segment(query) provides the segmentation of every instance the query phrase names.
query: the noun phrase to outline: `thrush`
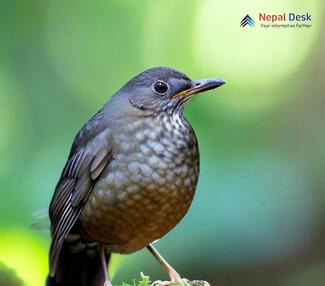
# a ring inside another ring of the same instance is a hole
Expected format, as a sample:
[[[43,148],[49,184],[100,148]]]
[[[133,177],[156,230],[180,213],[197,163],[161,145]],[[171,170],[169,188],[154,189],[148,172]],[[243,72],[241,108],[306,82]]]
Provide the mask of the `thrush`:
[[[111,285],[107,267],[111,253],[128,254],[147,247],[168,274],[171,281],[175,283],[182,282],[181,277],[153,247],[152,242],[162,237],[179,223],[190,207],[197,185],[199,173],[199,152],[197,140],[193,129],[183,115],[184,104],[194,95],[223,85],[224,81],[218,78],[199,80],[192,80],[184,74],[173,69],[161,67],[145,70],[130,80],[83,126],[74,139],[69,156],[53,195],[49,209],[51,223],[50,272],[47,279],[47,286],[94,286]]]

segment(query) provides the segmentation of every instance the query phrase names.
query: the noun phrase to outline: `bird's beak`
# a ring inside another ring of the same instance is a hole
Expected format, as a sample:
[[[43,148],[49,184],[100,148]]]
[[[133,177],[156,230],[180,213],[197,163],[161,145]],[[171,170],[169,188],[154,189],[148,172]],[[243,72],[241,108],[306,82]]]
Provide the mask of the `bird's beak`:
[[[224,80],[217,78],[213,78],[211,79],[193,80],[192,83],[192,87],[186,90],[184,90],[178,93],[171,98],[174,99],[182,95],[185,97],[189,97],[191,95],[196,94],[209,90],[216,88],[226,83]]]

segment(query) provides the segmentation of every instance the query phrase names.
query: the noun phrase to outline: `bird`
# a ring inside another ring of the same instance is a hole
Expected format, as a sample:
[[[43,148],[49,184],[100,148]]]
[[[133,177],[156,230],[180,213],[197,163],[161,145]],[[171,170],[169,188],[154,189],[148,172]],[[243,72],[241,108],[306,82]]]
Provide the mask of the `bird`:
[[[112,286],[108,271],[108,264],[112,253],[129,254],[144,248],[149,250],[167,273],[171,283],[182,283],[182,279],[178,272],[161,256],[152,243],[161,238],[178,224],[188,211],[194,196],[199,176],[199,151],[197,139],[193,129],[183,114],[185,103],[196,94],[216,88],[222,85],[226,82],[219,78],[192,80],[183,73],[171,68],[163,67],[154,67],[141,72],[126,83],[111,98],[79,131],[74,140],[66,163],[55,189],[49,208],[49,215],[51,223],[51,244],[49,254],[49,272],[46,282],[46,286]]]

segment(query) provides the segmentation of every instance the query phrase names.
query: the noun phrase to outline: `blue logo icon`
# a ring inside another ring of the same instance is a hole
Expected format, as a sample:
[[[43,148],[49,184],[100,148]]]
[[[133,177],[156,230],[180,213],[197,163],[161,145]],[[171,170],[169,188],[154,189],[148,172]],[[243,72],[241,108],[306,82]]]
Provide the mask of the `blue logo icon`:
[[[244,26],[249,25],[250,27],[254,27],[255,25],[255,23],[253,19],[247,14],[242,20],[240,26],[242,27],[246,27]]]

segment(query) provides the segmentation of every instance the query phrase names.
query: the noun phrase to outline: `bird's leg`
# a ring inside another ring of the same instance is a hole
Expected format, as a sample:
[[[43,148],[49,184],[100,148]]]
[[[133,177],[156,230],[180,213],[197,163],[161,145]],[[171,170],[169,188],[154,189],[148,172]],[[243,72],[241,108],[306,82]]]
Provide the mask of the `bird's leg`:
[[[101,263],[103,268],[104,276],[105,279],[104,286],[112,286],[112,284],[109,277],[108,269],[106,259],[106,255],[105,246],[101,245],[100,244],[99,248]]]
[[[186,284],[186,279],[182,279],[178,272],[165,260],[153,246],[154,245],[150,244],[147,247],[147,248],[156,259],[157,259],[161,266],[167,273],[172,283],[178,283],[183,285]]]

